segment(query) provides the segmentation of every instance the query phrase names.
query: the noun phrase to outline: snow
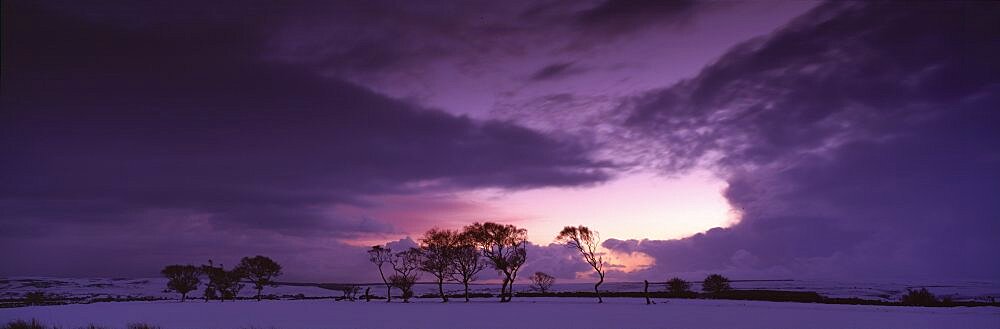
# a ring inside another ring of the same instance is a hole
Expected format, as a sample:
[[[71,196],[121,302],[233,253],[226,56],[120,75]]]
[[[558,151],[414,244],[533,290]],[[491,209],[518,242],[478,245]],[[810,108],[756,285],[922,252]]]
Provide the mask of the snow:
[[[188,301],[120,302],[27,307],[0,309],[0,324],[17,319],[36,319],[48,325],[71,329],[92,324],[113,328],[124,328],[128,323],[141,322],[157,325],[164,329],[183,328],[416,328],[805,328],[1000,328],[1000,307],[920,308],[916,307],[840,305],[714,300],[660,299],[658,305],[645,305],[642,298],[607,298],[603,305],[590,298],[515,298],[513,303],[500,304],[495,298],[477,299],[467,304],[459,300],[444,304],[434,297],[407,303],[363,302],[335,301],[331,299],[218,302]],[[785,281],[738,281],[733,283],[734,288],[815,291],[828,296],[895,300],[908,287],[926,286],[936,294],[974,300],[1000,296],[1000,285],[994,282],[959,281],[949,282],[850,282],[789,280]],[[102,297],[148,297],[177,299],[178,294],[164,291],[166,280],[162,278],[134,279],[83,279],[23,277],[0,279],[0,297],[19,298],[28,292],[43,291],[47,294],[88,299]],[[342,292],[311,286],[281,286],[264,289],[267,295],[321,297],[340,296]],[[640,291],[642,283],[606,283],[602,288],[611,291]],[[593,287],[588,283],[568,283],[555,285],[554,291],[587,291]],[[471,287],[474,292],[497,292],[497,284],[476,284]],[[433,284],[420,284],[415,288],[418,295],[437,290]],[[373,284],[372,294],[381,295],[386,291],[381,284]],[[445,286],[448,293],[460,293],[461,287],[453,284]],[[252,297],[253,289],[243,289],[242,297]],[[516,291],[527,291],[527,286],[517,284]],[[662,290],[661,284],[650,289]]]
[[[516,298],[512,303],[499,303],[492,299],[477,299],[470,303],[457,302],[441,303],[432,299],[420,299],[411,303],[375,301],[357,302],[322,300],[295,300],[220,302],[187,301],[183,303],[171,301],[78,304],[0,309],[0,320],[36,319],[45,324],[71,328],[92,324],[122,329],[126,324],[139,322],[157,325],[164,329],[185,328],[278,328],[282,329],[315,328],[615,328],[948,328],[1000,328],[1000,308],[986,307],[926,308],[760,302],[748,301],[661,299],[657,305],[645,305],[642,298],[606,298],[605,304],[598,304],[590,298]]]
[[[808,280],[762,280],[758,281],[736,281],[731,284],[736,289],[758,289],[817,292],[828,297],[853,297],[891,301],[898,301],[907,288],[927,287],[931,292],[940,297],[950,296],[954,301],[976,300],[981,301],[1000,300],[1000,282],[988,281],[936,281],[932,282],[866,281],[860,282]],[[35,277],[0,278],[0,298],[20,298],[29,292],[40,291],[53,295],[82,298],[117,297],[147,297],[177,299],[180,295],[170,292],[165,292],[166,278],[113,279],[105,278],[57,278]],[[288,296],[301,294],[307,297],[322,297],[341,296],[342,292],[311,286],[281,286],[264,288],[265,295]],[[644,285],[640,282],[608,282],[600,287],[606,291],[642,291]],[[593,283],[557,283],[551,291],[591,291]],[[473,292],[483,292],[496,294],[499,290],[499,284],[475,284],[470,287]],[[435,284],[419,284],[414,288],[417,295],[438,292]],[[379,284],[362,285],[362,293],[365,286],[370,286],[372,295],[384,295],[384,285]],[[459,294],[463,292],[461,284],[445,284],[447,294]],[[241,297],[252,297],[255,291],[247,287],[241,292]],[[666,287],[662,284],[651,284],[650,291],[663,291]],[[529,291],[528,285],[516,284],[515,291]],[[191,293],[191,297],[200,297],[200,290]]]

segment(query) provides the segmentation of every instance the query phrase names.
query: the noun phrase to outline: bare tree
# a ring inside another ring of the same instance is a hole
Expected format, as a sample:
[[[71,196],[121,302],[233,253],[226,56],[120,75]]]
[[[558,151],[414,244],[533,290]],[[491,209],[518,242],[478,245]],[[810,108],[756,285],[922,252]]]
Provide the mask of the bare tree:
[[[547,293],[550,288],[555,282],[556,278],[543,272],[536,272],[529,278],[532,283],[531,288],[539,291],[542,293]]]
[[[465,232],[457,234],[456,244],[453,256],[450,276],[454,281],[462,283],[464,287],[465,302],[469,302],[469,283],[475,280],[478,273],[486,267],[486,263],[482,261],[481,253],[476,247],[472,235]]]
[[[500,302],[509,302],[513,295],[513,286],[519,269],[526,261],[526,247],[527,230],[509,224],[505,225],[489,222],[478,223],[465,227],[465,232],[471,236],[484,257],[489,260],[489,265],[504,276],[501,288],[500,297]]]
[[[177,292],[182,295],[181,302],[186,301],[186,296],[189,292],[197,289],[200,282],[201,271],[198,267],[191,265],[168,265],[160,272],[168,279],[167,286],[168,290]]]
[[[599,303],[603,303],[599,289],[604,280],[606,272],[603,268],[603,258],[601,254],[596,251],[600,243],[599,232],[590,230],[588,227],[582,225],[577,227],[567,226],[560,232],[556,239],[559,243],[566,243],[568,247],[578,250],[581,254],[586,262],[593,267],[599,276],[599,280],[594,287]]]
[[[396,273],[389,277],[389,281],[393,286],[401,290],[403,300],[408,303],[413,294],[412,288],[418,278],[418,269],[422,261],[423,256],[421,250],[416,248],[412,248],[398,253],[393,257],[388,260]]]
[[[441,230],[436,228],[427,231],[422,239],[421,249],[423,254],[419,269],[430,274],[435,277],[439,290],[439,295],[442,299],[442,303],[449,301],[443,290],[443,283],[449,276],[452,271],[453,263],[452,259],[455,253],[457,234],[449,230]]]
[[[387,302],[391,302],[391,288],[392,286],[384,274],[382,266],[392,258],[392,252],[390,248],[380,246],[379,244],[371,248],[368,252],[369,256],[369,260],[377,266],[381,277],[386,287],[387,291],[386,298]]]
[[[282,267],[276,262],[265,256],[258,255],[254,257],[246,257],[242,258],[240,263],[235,269],[244,273],[254,286],[257,292],[256,299],[261,302],[262,296],[262,289],[266,286],[276,287],[277,285],[273,280],[278,276],[282,275]]]

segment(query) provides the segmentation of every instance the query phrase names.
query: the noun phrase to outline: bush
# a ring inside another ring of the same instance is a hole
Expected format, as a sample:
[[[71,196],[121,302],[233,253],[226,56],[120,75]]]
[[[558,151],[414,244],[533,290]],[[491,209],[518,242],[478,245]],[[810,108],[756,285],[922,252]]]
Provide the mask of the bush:
[[[42,291],[32,291],[34,292],[29,292],[24,295],[24,302],[30,305],[41,305],[45,303],[49,299],[47,295]]]
[[[690,284],[682,279],[675,277],[667,281],[667,291],[674,295],[685,295],[690,293]]]
[[[902,304],[912,306],[933,306],[939,304],[936,296],[931,293],[925,288],[918,289],[920,290],[907,289],[907,293],[902,296]]]
[[[530,287],[532,290],[537,291],[544,293],[548,292],[550,288],[555,282],[556,278],[543,272],[535,272],[529,279],[532,283]]]
[[[702,284],[702,290],[706,292],[715,294],[730,290],[729,279],[721,275],[717,274],[711,274],[705,278]]]

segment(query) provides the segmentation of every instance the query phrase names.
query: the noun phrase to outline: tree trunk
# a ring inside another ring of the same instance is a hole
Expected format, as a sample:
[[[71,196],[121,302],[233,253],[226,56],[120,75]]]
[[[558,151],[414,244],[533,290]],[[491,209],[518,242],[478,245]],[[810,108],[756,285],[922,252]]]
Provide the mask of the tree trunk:
[[[182,293],[182,297],[181,302],[184,302],[186,299],[186,294],[188,293]]]
[[[650,299],[650,296],[648,290],[649,284],[648,280],[644,280],[644,292],[647,306],[648,305],[650,305],[652,303]]]
[[[385,278],[381,266],[379,266],[379,269],[380,275],[387,289],[387,297],[386,295],[387,302],[391,302],[391,286]]]
[[[599,302],[599,303],[603,303],[599,289],[598,290],[599,286],[603,283],[604,276],[602,275],[601,274],[600,279],[595,285],[595,292],[598,298]]]
[[[510,302],[512,297],[513,281],[511,276],[509,273],[505,273],[504,284],[501,290],[501,302]]]
[[[500,302],[505,302],[505,297],[507,282],[508,282],[506,277],[504,277],[499,295],[500,295]]]
[[[258,287],[260,288],[257,288],[257,300],[259,303],[262,299],[262,287]]]
[[[509,276],[505,279],[506,284],[503,293],[503,302],[509,302],[510,300],[510,294],[512,282],[510,281]]]
[[[511,273],[509,277],[508,294],[507,300],[508,302],[512,301],[513,293],[513,285],[516,279],[517,273],[516,271]]]
[[[448,299],[446,295],[444,294],[443,289],[443,278],[439,278],[438,280],[439,292],[443,302],[448,302]]]
[[[463,281],[465,293],[465,301],[468,302],[470,301],[469,294],[469,285],[468,280],[464,281]]]

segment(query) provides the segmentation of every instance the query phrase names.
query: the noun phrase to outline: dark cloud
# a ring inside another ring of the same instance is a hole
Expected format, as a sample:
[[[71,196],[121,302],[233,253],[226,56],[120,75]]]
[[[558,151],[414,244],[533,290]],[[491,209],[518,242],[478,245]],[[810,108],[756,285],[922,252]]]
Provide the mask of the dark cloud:
[[[150,22],[128,20],[130,6],[117,7],[121,14],[93,15],[88,9],[58,2],[53,8],[31,2],[4,2],[3,93],[0,126],[0,186],[0,230],[4,237],[55,234],[44,229],[56,224],[93,224],[110,230],[127,223],[174,223],[178,226],[205,220],[201,233],[262,229],[294,236],[350,237],[355,234],[396,232],[394,226],[375,218],[343,218],[332,208],[337,205],[367,206],[366,196],[487,187],[512,189],[593,184],[608,180],[610,164],[591,159],[586,145],[545,135],[507,122],[471,120],[386,97],[347,82],[322,76],[310,68],[274,61],[259,55],[267,45],[261,18],[221,8],[171,8],[169,17],[188,17],[178,23],[146,11]],[[76,240],[84,250],[100,243]]]
[[[1000,231],[995,215],[1000,209],[991,199],[1000,192],[997,185],[1000,162],[997,106],[1000,81],[999,48],[994,40],[1000,29],[993,18],[1000,13],[1000,5],[981,3],[832,3],[819,7],[771,36],[739,45],[694,78],[633,100],[629,125],[663,144],[660,167],[671,172],[709,161],[730,184],[724,195],[742,215],[741,223],[679,240],[608,241],[606,248],[645,252],[658,260],[653,273],[717,270],[823,276],[995,277],[1000,274],[1000,263],[991,258],[990,243]]]
[[[346,76],[366,81],[421,76],[432,64],[445,62],[474,75],[478,64],[491,63],[510,56],[521,57],[535,51],[570,52],[582,51],[607,44],[608,40],[655,26],[687,24],[706,9],[719,6],[691,1],[609,1],[597,3],[555,0],[551,1],[507,1],[503,2],[479,1],[430,1],[415,3],[403,3],[387,1],[330,1],[267,6],[278,8],[268,21],[274,27],[269,33],[268,52],[272,58],[310,65],[335,75]],[[573,70],[560,70],[556,65],[548,68],[553,73],[580,73],[584,69],[575,65]],[[536,78],[543,79],[556,76],[544,74],[544,68]]]
[[[578,66],[571,62],[560,62],[547,65],[534,73],[530,76],[530,80],[535,81],[539,81],[557,79],[578,74],[585,72],[585,69]]]
[[[578,13],[576,17],[576,23],[586,30],[607,34],[618,34],[631,32],[650,25],[661,24],[669,25],[686,23],[690,21],[693,16],[707,6],[708,3],[690,0],[672,1],[644,0],[606,0],[596,6]]]

